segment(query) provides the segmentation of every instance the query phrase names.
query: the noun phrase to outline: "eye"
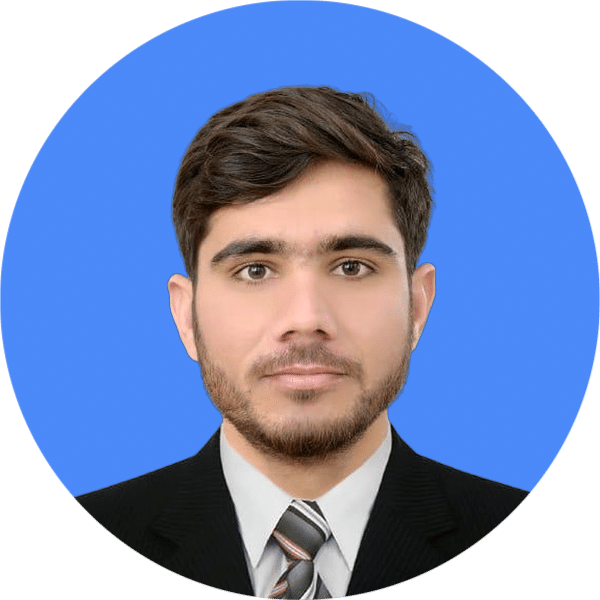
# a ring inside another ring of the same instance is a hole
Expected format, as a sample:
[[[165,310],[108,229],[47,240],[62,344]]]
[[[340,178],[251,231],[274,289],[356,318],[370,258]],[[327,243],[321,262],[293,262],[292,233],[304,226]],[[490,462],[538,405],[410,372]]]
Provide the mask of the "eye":
[[[269,267],[263,264],[259,263],[253,263],[244,267],[236,272],[235,275],[238,279],[249,282],[258,282],[267,278],[267,276],[270,271]]]
[[[374,269],[368,265],[358,260],[346,260],[338,265],[334,270],[334,274],[336,271],[349,278],[361,279],[374,271]]]

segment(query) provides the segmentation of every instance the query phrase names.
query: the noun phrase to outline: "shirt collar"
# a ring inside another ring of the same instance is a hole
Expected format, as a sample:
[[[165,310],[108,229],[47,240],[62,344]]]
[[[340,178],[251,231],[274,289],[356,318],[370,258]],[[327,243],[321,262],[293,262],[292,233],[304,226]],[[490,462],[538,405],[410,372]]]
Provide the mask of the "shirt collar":
[[[262,473],[240,455],[230,444],[221,427],[220,434],[220,440],[221,460],[225,479],[235,506],[240,532],[253,568],[257,566],[266,545],[281,516],[291,502],[292,497],[277,486]]]
[[[241,535],[253,568],[256,568],[275,526],[293,498],[242,457],[230,444],[221,427],[220,438],[221,460],[225,479],[235,507]],[[360,467],[322,496],[316,500],[331,528],[333,536],[350,570],[354,565],[362,537],[391,452],[391,429],[389,424],[386,437],[377,450]]]
[[[352,570],[357,556],[361,540],[383,477],[384,472],[390,455],[392,442],[391,429],[388,423],[387,434],[378,449],[356,470],[317,500],[319,506],[331,528],[332,534],[337,543],[349,569]]]

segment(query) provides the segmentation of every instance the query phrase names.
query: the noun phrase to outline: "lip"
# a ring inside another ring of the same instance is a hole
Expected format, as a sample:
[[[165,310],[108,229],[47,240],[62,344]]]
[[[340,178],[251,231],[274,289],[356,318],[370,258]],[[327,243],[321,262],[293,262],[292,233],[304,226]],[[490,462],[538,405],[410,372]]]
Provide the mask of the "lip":
[[[342,375],[345,374],[331,367],[320,365],[294,365],[280,369],[269,374],[266,376],[271,377],[285,375],[293,375],[306,376],[326,374],[337,375]]]
[[[344,374],[331,368],[317,365],[307,366],[298,366],[285,367],[267,376],[266,379],[281,388],[300,391],[311,390],[322,390],[334,386],[340,382],[345,376]]]

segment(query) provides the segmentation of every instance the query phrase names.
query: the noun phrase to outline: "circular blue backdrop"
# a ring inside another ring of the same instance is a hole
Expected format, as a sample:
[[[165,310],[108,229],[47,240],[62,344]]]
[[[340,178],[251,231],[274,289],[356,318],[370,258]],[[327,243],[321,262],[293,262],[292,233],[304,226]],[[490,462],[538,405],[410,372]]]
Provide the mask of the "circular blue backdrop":
[[[407,386],[389,413],[394,426],[415,451],[469,472],[530,490],[547,470],[567,435],[582,401],[591,369],[598,331],[598,270],[592,234],[581,197],[567,165],[547,131],[521,98],[483,63],[447,39],[401,18],[361,7],[325,2],[276,2],[240,7],[206,16],[164,33],[122,59],[88,88],[63,117],[42,148],[23,186],[9,229],[2,271],[2,332],[11,379],[25,419],[44,456],[74,496],[133,477],[195,454],[219,425],[220,416],[205,394],[197,364],[188,359],[170,315],[166,282],[173,272],[184,272],[170,217],[171,194],[180,159],[196,131],[214,111],[254,93],[286,85],[329,85],[345,91],[371,91],[397,121],[413,128],[433,163],[437,205],[422,260],[436,264],[439,288],[425,333],[413,357]]]

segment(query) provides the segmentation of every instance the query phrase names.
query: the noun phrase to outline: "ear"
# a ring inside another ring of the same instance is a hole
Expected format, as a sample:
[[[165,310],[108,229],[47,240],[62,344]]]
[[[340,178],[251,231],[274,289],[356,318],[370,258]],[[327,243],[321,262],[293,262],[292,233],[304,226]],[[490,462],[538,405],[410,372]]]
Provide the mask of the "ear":
[[[412,296],[413,326],[412,351],[416,348],[426,323],[435,295],[435,268],[432,264],[426,263],[419,266],[412,274]]]
[[[168,281],[168,287],[170,298],[170,304],[171,312],[179,333],[181,339],[189,355],[194,361],[198,361],[193,329],[193,287],[190,279],[178,274],[174,274]]]

